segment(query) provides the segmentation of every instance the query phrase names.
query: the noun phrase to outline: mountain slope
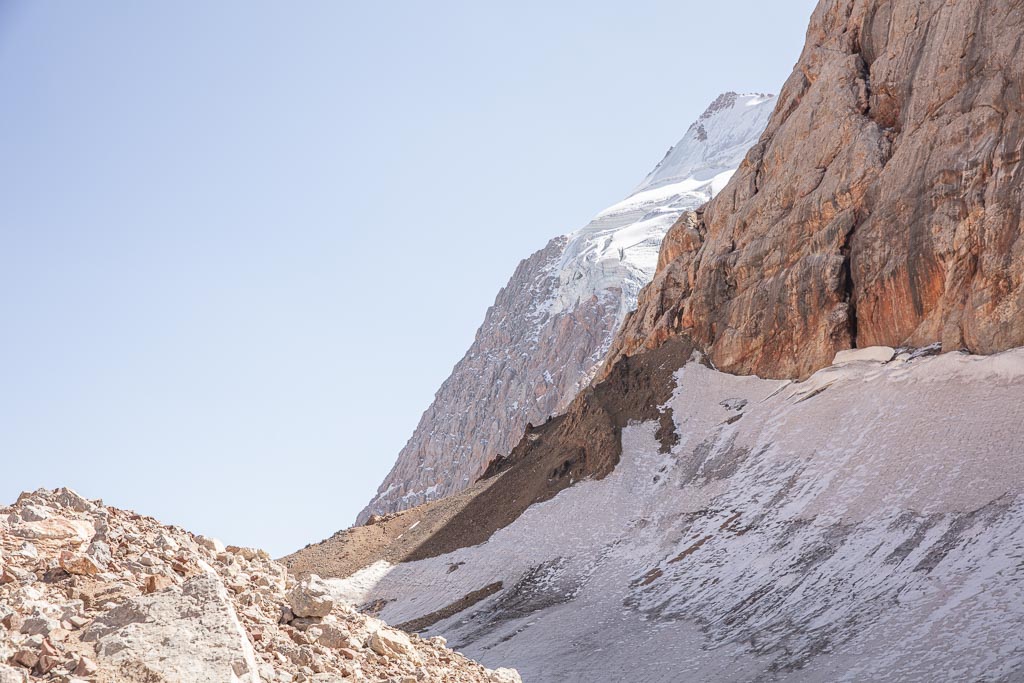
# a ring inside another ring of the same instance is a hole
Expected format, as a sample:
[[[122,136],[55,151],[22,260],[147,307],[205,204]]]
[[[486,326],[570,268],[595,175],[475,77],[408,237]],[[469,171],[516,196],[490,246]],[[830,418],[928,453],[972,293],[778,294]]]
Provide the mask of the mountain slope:
[[[372,514],[388,514],[459,491],[477,478],[494,456],[508,453],[521,437],[528,422],[537,424],[560,412],[590,380],[627,313],[635,307],[639,291],[653,276],[662,237],[682,212],[699,206],[720,190],[763,129],[774,102],[773,96],[725,94],[716,99],[629,198],[601,212],[583,229],[551,240],[543,249],[522,261],[487,313],[471,347],[441,387],[374,498],[358,517],[361,524]]]
[[[623,430],[621,463],[605,479],[584,481],[531,508],[480,545],[469,545],[432,557],[396,564],[379,560],[346,579],[330,582],[336,594],[357,604],[379,600],[387,621],[444,635],[461,651],[486,663],[509,662],[529,681],[798,680],[1015,680],[1024,673],[1024,508],[1024,350],[988,357],[953,354],[913,358],[908,353],[888,363],[858,361],[823,369],[803,383],[728,375],[691,362],[676,373],[670,406],[679,442],[663,453],[656,436],[657,422],[637,423]]]
[[[457,496],[410,510],[382,524],[346,531],[287,560],[300,573],[331,559],[338,595],[385,601],[384,615],[416,629],[449,631],[468,653],[509,658],[532,680],[1017,680],[1024,677],[1024,504],[1024,359],[1021,310],[1024,62],[1020,57],[1024,5],[1013,0],[890,2],[883,0],[821,0],[811,19],[807,44],[763,135],[725,188],[703,210],[683,214],[663,240],[656,274],[615,340],[600,376],[551,421],[533,429],[477,483]]]

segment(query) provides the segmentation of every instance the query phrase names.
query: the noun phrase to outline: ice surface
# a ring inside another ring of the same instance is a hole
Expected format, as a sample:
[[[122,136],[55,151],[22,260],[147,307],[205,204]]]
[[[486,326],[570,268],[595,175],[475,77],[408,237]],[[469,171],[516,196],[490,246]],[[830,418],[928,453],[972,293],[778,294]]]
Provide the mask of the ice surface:
[[[723,188],[766,126],[775,102],[773,95],[726,93],[717,99],[629,197],[599,213],[587,226],[567,235],[569,241],[558,268],[559,284],[556,296],[546,307],[552,313],[572,309],[581,303],[610,289],[621,291],[621,315],[635,308],[639,291],[653,277],[662,238],[683,211],[699,208]]]
[[[660,453],[653,422],[624,429],[622,460],[614,472],[601,481],[585,481],[530,509],[484,544],[426,560],[394,566],[378,564],[333,585],[341,598],[389,600],[381,617],[396,624],[436,611],[497,580],[502,591],[429,629],[445,635],[453,646],[488,665],[516,666],[527,681],[606,681],[753,680],[848,681],[1020,680],[1024,672],[1024,425],[1024,352],[1023,348],[984,358],[959,353],[832,366],[799,383],[733,376],[692,363],[680,370],[671,406],[680,442],[668,453]]]

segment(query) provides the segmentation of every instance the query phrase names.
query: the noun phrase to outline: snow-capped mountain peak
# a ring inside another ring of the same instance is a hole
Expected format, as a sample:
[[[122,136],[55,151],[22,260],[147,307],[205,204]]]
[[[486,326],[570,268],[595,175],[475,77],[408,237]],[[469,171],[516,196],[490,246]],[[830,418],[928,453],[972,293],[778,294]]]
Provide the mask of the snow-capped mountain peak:
[[[585,227],[567,235],[568,242],[559,269],[560,286],[548,309],[554,313],[570,309],[593,297],[606,295],[612,289],[621,289],[621,316],[634,308],[639,290],[653,277],[662,238],[681,213],[701,206],[723,188],[766,126],[774,106],[775,96],[766,94],[740,94],[729,92],[719,96],[689,128],[683,138],[671,148],[659,164],[627,198],[603,210]]]
[[[370,515],[394,512],[457,492],[469,485],[495,456],[508,453],[520,438],[527,423],[537,424],[562,410],[593,377],[628,312],[635,308],[640,290],[654,276],[661,240],[680,215],[707,202],[728,180],[766,124],[774,104],[774,96],[725,94],[719,96],[630,196],[600,213],[583,228],[557,238],[521,263],[488,312],[472,346],[438,392],[384,483],[358,520],[365,521]]]
[[[634,196],[640,192],[690,179],[697,182],[708,181],[721,174],[735,169],[749,149],[751,139],[756,139],[764,129],[772,112],[772,106],[761,106],[767,103],[774,104],[774,95],[759,93],[740,94],[728,92],[719,96],[689,128],[685,136],[669,150],[663,159],[634,191]]]

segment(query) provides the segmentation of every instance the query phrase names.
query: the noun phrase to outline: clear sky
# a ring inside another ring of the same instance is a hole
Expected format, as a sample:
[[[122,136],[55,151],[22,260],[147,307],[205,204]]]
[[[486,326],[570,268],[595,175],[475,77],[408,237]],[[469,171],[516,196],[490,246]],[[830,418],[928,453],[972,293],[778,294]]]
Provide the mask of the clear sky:
[[[811,0],[512,2],[183,2],[0,0],[0,502],[12,502],[20,490],[62,486],[237,544],[263,546],[279,556],[347,526],[374,492],[438,387],[470,343],[483,314],[520,259],[629,193],[716,95],[725,90],[777,92],[800,52]]]

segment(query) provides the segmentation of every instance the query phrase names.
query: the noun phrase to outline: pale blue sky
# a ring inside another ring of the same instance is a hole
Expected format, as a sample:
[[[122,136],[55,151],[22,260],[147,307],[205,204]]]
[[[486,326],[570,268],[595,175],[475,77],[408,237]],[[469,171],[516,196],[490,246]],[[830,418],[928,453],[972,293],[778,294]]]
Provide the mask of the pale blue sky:
[[[64,485],[201,533],[283,554],[346,527],[373,493],[443,379],[468,346],[484,312],[519,260],[628,193],[717,94],[725,90],[777,92],[800,52],[811,0],[564,2],[76,2],[0,0],[0,456],[0,502],[12,502],[20,490]]]

